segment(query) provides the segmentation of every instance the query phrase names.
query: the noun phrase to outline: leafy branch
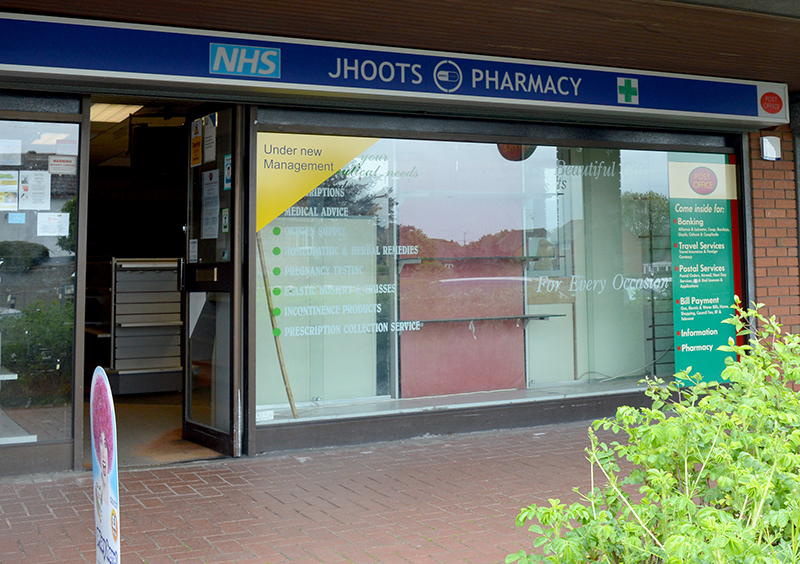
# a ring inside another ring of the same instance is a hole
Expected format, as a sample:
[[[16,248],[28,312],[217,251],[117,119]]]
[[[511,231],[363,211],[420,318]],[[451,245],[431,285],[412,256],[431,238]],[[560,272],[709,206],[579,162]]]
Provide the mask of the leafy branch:
[[[516,524],[527,525],[534,535],[533,552],[520,551],[507,557],[506,562],[565,564],[592,563],[636,564],[709,563],[800,563],[800,398],[787,384],[800,378],[800,336],[784,333],[776,320],[759,314],[759,304],[745,310],[737,299],[729,322],[735,326],[738,339],[719,349],[734,354],[722,374],[723,383],[708,383],[686,371],[679,374],[682,385],[655,380],[646,381],[651,405],[644,408],[621,407],[615,417],[594,422],[588,433],[591,491],[570,507],[553,498],[545,506],[532,505],[521,510]],[[608,445],[600,441],[594,432],[602,428],[623,438]],[[596,485],[595,468],[599,470],[605,483]]]

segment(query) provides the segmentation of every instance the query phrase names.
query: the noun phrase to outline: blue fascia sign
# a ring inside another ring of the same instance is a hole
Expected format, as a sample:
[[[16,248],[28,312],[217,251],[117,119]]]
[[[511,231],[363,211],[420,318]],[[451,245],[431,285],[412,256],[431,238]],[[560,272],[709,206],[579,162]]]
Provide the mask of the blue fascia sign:
[[[788,123],[788,92],[786,84],[724,79],[413,50],[404,50],[174,28],[0,14],[0,68],[6,75],[51,78],[96,84],[100,80],[162,85],[200,85],[224,92],[290,92],[321,96],[330,93],[410,101],[536,108],[548,112],[619,116],[631,119],[655,119],[756,128]]]

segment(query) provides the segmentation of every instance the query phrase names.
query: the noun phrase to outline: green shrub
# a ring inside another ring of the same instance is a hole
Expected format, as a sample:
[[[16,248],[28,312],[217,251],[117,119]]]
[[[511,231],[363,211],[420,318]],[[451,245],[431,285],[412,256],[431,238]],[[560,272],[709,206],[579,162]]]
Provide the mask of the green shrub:
[[[41,263],[44,259],[49,258],[49,251],[46,246],[36,243],[25,241],[0,241],[0,260],[2,260],[3,270],[8,271],[20,271],[27,270]]]
[[[6,407],[63,405],[71,400],[73,360],[74,308],[73,302],[38,302],[24,308],[20,314],[1,316],[0,321],[0,334],[2,338],[2,363],[5,368],[18,375],[17,380],[4,383],[0,389],[0,405]]]
[[[73,197],[62,206],[61,212],[69,214],[69,222],[68,235],[59,237],[57,240],[57,244],[60,248],[73,254],[76,252],[77,244],[76,234],[77,230],[77,214],[78,208],[77,201],[77,197]]]
[[[747,345],[730,344],[722,349],[739,355],[723,371],[724,384],[704,383],[688,369],[679,375],[689,386],[650,381],[647,393],[653,404],[647,408],[620,407],[615,418],[596,421],[589,430],[590,447],[586,450],[590,461],[592,490],[569,506],[551,498],[548,505],[523,508],[517,518],[518,526],[528,525],[540,554],[521,552],[509,555],[505,562],[570,564],[577,563],[799,563],[800,555],[800,400],[786,383],[800,378],[800,336],[783,333],[774,318],[766,319],[755,309],[743,310],[737,298],[734,315],[728,322],[736,326],[738,335],[750,337]],[[625,437],[608,445],[600,441],[593,431],[603,428]]]

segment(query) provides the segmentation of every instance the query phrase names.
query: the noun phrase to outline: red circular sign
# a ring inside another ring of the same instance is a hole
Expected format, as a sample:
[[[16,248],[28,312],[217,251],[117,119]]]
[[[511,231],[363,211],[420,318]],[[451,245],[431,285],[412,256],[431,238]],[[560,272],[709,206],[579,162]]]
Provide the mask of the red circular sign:
[[[769,92],[762,95],[760,102],[763,109],[767,112],[771,114],[776,114],[780,112],[783,108],[783,102],[781,98],[777,93]]]
[[[506,159],[512,161],[521,161],[530,157],[536,148],[536,145],[505,144],[498,144],[498,149],[501,155]]]

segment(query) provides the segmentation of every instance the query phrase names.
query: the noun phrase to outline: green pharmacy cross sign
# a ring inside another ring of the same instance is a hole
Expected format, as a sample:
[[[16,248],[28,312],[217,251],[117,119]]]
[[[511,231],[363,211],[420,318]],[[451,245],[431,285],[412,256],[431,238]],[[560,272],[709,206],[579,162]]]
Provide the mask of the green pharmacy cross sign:
[[[639,101],[638,79],[618,78],[618,102],[621,103],[638,105]]]

